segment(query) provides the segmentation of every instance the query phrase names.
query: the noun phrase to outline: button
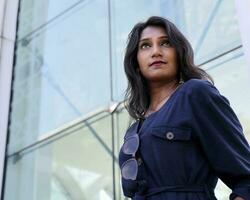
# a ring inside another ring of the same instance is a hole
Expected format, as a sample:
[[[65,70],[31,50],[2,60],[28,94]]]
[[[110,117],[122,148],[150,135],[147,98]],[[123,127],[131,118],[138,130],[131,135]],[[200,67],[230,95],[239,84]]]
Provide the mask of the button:
[[[168,132],[166,133],[166,137],[168,140],[172,140],[174,138],[174,134],[172,132]]]
[[[137,159],[138,165],[139,167],[142,163],[142,159],[140,158]]]

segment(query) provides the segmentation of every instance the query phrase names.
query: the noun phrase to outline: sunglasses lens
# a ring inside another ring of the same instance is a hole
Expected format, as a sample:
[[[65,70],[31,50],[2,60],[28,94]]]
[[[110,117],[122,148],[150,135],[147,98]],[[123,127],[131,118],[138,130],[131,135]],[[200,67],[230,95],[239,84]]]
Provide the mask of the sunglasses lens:
[[[137,173],[138,171],[138,167],[136,159],[132,158],[132,159],[127,160],[123,165],[121,169],[121,173],[123,178],[126,179],[136,180]]]
[[[124,143],[122,148],[124,153],[127,154],[133,154],[137,151],[139,144],[139,140],[138,135],[134,135],[136,136],[132,136],[126,139],[125,143]]]

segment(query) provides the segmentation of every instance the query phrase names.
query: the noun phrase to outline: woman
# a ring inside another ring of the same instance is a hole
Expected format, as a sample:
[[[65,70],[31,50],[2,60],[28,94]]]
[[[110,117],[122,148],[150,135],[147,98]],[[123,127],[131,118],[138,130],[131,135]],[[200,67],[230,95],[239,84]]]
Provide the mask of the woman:
[[[203,70],[194,65],[193,56],[193,51],[188,41],[172,23],[162,17],[151,17],[144,23],[138,23],[130,33],[124,61],[125,70],[128,80],[128,87],[126,93],[128,101],[126,107],[131,117],[136,120],[128,129],[124,138],[124,142],[119,155],[119,163],[121,170],[123,191],[125,196],[130,197],[134,200],[145,200],[216,200],[214,189],[219,178],[231,189],[230,200],[250,200],[250,156],[249,145],[243,134],[240,122],[225,97],[221,95],[214,85],[211,77]]]

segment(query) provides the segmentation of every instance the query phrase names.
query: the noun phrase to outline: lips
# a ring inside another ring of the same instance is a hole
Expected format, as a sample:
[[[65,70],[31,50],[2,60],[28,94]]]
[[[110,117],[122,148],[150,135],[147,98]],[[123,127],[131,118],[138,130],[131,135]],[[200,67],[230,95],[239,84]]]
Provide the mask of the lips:
[[[164,61],[158,60],[153,62],[148,66],[158,65],[165,64],[167,63]]]

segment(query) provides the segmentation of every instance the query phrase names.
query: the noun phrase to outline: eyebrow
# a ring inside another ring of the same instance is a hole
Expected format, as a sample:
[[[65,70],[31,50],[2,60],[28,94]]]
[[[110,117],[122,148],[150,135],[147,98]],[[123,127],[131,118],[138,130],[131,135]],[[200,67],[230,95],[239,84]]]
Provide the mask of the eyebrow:
[[[142,39],[138,42],[147,41],[145,40],[150,40],[150,38],[145,38],[143,39]],[[157,39],[169,38],[168,37],[168,36],[162,36]]]

